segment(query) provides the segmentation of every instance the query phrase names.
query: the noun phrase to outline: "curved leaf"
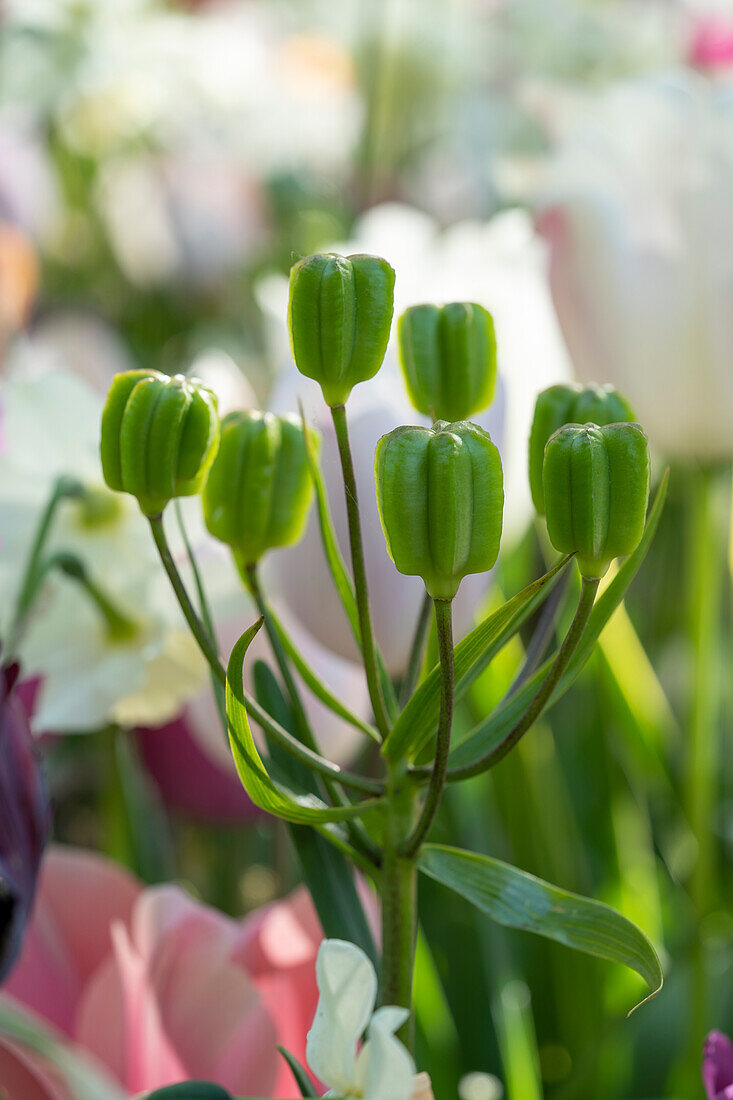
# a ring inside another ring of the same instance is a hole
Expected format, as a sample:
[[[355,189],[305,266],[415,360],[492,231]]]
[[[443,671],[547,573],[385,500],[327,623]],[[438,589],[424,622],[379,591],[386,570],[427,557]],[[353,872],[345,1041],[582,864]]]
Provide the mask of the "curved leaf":
[[[251,799],[260,808],[285,820],[299,824],[321,824],[359,817],[377,804],[380,799],[370,799],[359,804],[329,807],[314,795],[298,795],[283,786],[278,786],[270,777],[259,754],[252,735],[244,700],[243,677],[243,664],[248,649],[262,624],[261,618],[242,635],[232,650],[227,671],[226,698],[229,740],[240,780]]]
[[[458,849],[437,845],[425,845],[418,859],[418,866],[422,872],[452,889],[498,923],[509,927],[530,931],[587,954],[624,965],[637,972],[649,986],[653,997],[662,988],[663,978],[660,962],[650,942],[636,925],[607,905],[563,890],[499,860]]]
[[[584,633],[567,669],[545,708],[552,706],[571,686],[590,657],[604,627],[622,600],[646,556],[660,519],[666,495],[669,473],[668,469],[664,474],[648,517],[643,537],[638,547],[624,562],[613,579],[596,602]],[[489,717],[475,727],[462,742],[453,748],[450,758],[450,765],[457,768],[472,764],[498,746],[530,704],[552,662],[551,657],[517,692],[504,699]]]
[[[569,557],[564,557],[550,571],[517,594],[475,627],[454,649],[456,687],[455,698],[460,699],[498,651],[517,631],[523,623],[550,593]],[[382,749],[383,754],[394,761],[409,756],[414,759],[436,729],[440,704],[440,669],[437,664],[422,682],[399,716]]]

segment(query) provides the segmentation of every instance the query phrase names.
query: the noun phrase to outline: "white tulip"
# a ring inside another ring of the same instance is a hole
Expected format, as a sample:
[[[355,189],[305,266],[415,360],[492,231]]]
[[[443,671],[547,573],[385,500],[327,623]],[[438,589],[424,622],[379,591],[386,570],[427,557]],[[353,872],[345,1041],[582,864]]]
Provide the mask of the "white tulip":
[[[551,246],[551,283],[556,308],[579,378],[614,384],[628,397],[653,444],[668,455],[706,460],[733,455],[733,372],[730,365],[733,340],[733,103],[732,93],[687,73],[676,77],[623,83],[590,100],[585,114],[562,141],[548,167],[536,201],[540,223]]]
[[[310,1068],[331,1090],[325,1095],[342,1100],[432,1100],[432,1092],[425,1074],[416,1075],[413,1058],[394,1034],[410,1016],[407,1009],[387,1005],[374,1012],[377,995],[377,977],[372,963],[361,949],[350,943],[338,940],[324,940],[319,950],[316,965],[316,976],[320,995],[314,1022],[307,1039],[306,1056]],[[359,1042],[366,1031],[366,1040],[359,1050]]]

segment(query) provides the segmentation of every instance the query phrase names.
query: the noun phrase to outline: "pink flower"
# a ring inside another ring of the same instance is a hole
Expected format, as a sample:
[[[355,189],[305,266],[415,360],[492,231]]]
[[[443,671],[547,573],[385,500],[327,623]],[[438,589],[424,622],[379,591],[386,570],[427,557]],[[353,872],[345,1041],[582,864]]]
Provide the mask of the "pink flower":
[[[166,805],[200,819],[233,822],[255,820],[260,812],[249,799],[235,771],[219,766],[212,756],[204,752],[191,729],[191,721],[185,711],[181,717],[157,729],[142,729],[138,731],[139,742],[145,764],[154,780]],[[215,728],[214,736],[220,732],[217,716],[212,715]]]
[[[733,1100],[733,1044],[727,1036],[716,1030],[708,1034],[703,1053],[702,1075],[708,1100]]]
[[[733,63],[733,19],[720,16],[710,16],[700,20],[694,27],[689,47],[689,60],[691,64],[703,70],[707,71],[730,67]]]
[[[293,1080],[275,1045],[282,1042],[302,1061],[306,1035],[316,1008],[315,955],[322,935],[308,895],[302,890],[238,923],[207,907],[174,886],[143,888],[135,879],[99,855],[55,846],[45,860],[35,909],[22,956],[5,990],[93,1057],[132,1095],[189,1079],[210,1079],[238,1095],[294,1096]],[[28,1100],[26,1092],[11,1093],[8,1100]],[[38,1092],[44,1100],[56,1100],[55,1092]]]
[[[3,1090],[3,1096],[7,1096],[10,1100],[73,1100],[68,1090],[55,1072],[35,1056],[23,1050],[14,1043],[4,1038],[0,1038],[0,1084]]]

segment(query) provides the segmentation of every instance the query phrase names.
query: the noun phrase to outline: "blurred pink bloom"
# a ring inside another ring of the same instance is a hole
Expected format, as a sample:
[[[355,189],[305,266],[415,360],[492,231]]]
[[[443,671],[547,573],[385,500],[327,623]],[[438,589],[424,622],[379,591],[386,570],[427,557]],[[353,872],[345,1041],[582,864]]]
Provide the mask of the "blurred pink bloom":
[[[3,1090],[3,1096],[7,1096],[10,1100],[73,1100],[72,1096],[53,1070],[42,1063],[40,1059],[24,1050],[8,1039],[0,1038],[0,1084]]]
[[[733,1044],[729,1038],[721,1032],[713,1031],[708,1035],[703,1052],[702,1074],[708,1100],[733,1100]]]
[[[237,1095],[293,1096],[293,1081],[274,1044],[282,1043],[303,1060],[306,1033],[316,1008],[315,957],[322,934],[308,895],[302,890],[238,923],[203,905],[175,886],[145,887],[112,863],[93,853],[54,847],[45,861],[36,906],[22,956],[4,992],[34,1011],[98,1061],[132,1094],[191,1079],[213,1080]],[[57,1100],[57,1093],[39,1087],[38,1100]],[[29,1094],[10,1092],[10,1100],[30,1100]]]
[[[249,798],[233,769],[220,767],[213,757],[202,749],[191,729],[190,721],[185,712],[180,718],[157,729],[142,729],[137,732],[144,762],[167,805],[201,819],[235,822],[255,819],[260,813]],[[218,720],[214,714],[213,719],[219,732]]]
[[[19,953],[33,903],[40,863],[49,830],[50,816],[47,792],[33,748],[32,737],[26,714],[13,690],[18,671],[17,664],[6,667],[0,666],[0,984],[14,966]]]
[[[733,65],[733,18],[713,15],[702,19],[695,25],[689,47],[689,63],[703,70],[715,70]]]

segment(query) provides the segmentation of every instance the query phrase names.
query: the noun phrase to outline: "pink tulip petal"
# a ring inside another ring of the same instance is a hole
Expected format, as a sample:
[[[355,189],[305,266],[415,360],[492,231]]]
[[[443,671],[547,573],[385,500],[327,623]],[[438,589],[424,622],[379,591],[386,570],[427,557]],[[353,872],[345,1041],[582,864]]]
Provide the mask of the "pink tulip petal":
[[[276,1025],[278,1041],[293,1053],[301,1062],[305,1062],[305,1038],[313,1019],[318,999],[318,993],[315,977],[315,959],[323,934],[310,897],[305,889],[300,889],[284,900],[273,904],[245,921],[239,946],[234,956],[249,972]],[[279,1064],[273,1097],[293,1096],[293,1082],[291,1072],[283,1061]]]
[[[73,1100],[63,1084],[49,1067],[45,1066],[39,1058],[6,1039],[0,1037],[0,1094],[6,1100]]]
[[[21,959],[3,990],[37,1012],[68,1035],[72,1035],[78,1000],[84,985],[111,950],[110,925],[116,919],[128,921],[141,888],[132,877],[111,862],[96,854],[54,846],[52,858],[46,858],[42,868],[36,905]]]

